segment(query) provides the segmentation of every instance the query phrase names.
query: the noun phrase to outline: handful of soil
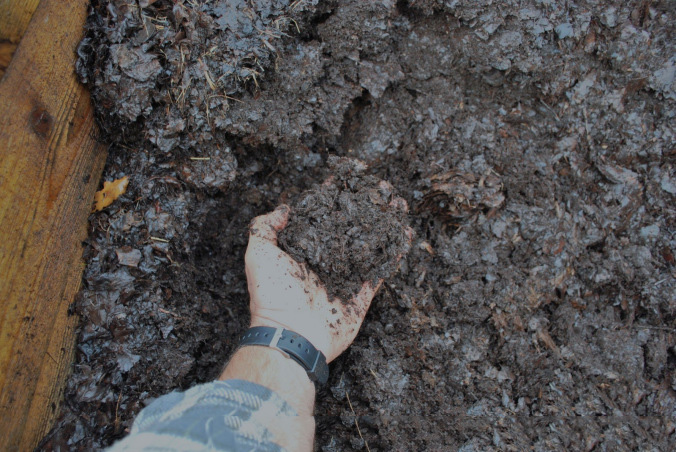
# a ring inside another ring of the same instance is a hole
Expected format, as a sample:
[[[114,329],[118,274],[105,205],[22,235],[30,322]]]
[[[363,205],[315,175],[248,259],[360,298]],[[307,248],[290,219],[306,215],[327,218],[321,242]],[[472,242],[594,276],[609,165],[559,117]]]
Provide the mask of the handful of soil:
[[[396,271],[399,259],[410,250],[410,240],[407,234],[408,224],[406,203],[396,199],[391,185],[372,176],[365,175],[366,165],[360,161],[346,158],[330,157],[329,162],[333,179],[301,194],[292,204],[292,212],[287,227],[278,235],[279,246],[298,262],[307,264],[319,277],[326,287],[330,299],[337,297],[344,301],[352,299],[360,290],[364,282],[371,281],[375,284],[380,279],[386,279]]]

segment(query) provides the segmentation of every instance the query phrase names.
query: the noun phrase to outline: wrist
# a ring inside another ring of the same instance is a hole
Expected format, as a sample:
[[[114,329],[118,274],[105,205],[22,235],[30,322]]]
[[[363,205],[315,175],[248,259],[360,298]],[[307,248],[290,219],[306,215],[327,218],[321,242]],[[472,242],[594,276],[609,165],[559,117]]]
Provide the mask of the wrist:
[[[282,328],[299,334],[309,341],[315,348],[323,353],[328,362],[332,361],[331,347],[328,341],[328,337],[317,329],[318,325],[314,324],[311,322],[302,322],[311,326],[310,328],[306,327],[302,328],[297,325],[282,322],[264,317],[256,316],[252,316],[250,328],[263,326],[262,327]]]
[[[240,343],[240,347],[247,346],[260,346],[269,347],[282,352],[284,356],[291,359],[300,365],[306,372],[310,380],[317,385],[323,385],[327,383],[329,375],[329,369],[325,354],[319,350],[306,338],[302,335],[290,329],[281,327],[261,326],[256,326],[248,329],[242,336]]]
[[[239,379],[250,381],[266,387],[276,393],[294,408],[300,417],[312,418],[313,414],[315,393],[315,385],[309,378],[305,370],[295,361],[287,357],[280,351],[272,348],[252,345],[240,348],[234,354],[218,380]]]

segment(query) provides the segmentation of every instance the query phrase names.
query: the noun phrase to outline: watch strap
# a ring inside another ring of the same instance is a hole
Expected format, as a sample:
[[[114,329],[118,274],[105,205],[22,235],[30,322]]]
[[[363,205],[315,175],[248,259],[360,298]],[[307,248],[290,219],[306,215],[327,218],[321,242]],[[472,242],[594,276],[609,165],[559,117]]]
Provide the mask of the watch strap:
[[[325,356],[321,351],[317,349],[305,338],[299,334],[292,331],[281,328],[267,327],[259,326],[248,329],[241,338],[240,346],[256,345],[274,348],[282,352],[287,356],[295,361],[305,369],[310,379],[314,382],[322,385],[326,383],[328,379],[329,371]]]

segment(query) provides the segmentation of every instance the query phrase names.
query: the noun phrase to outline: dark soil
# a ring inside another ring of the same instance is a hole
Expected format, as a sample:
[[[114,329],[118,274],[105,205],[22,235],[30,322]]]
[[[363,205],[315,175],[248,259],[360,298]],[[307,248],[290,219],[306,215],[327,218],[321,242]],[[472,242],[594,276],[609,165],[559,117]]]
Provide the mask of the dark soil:
[[[410,246],[406,232],[409,226],[406,218],[407,210],[405,204],[397,205],[395,194],[390,184],[363,173],[367,167],[362,162],[353,159],[330,157],[328,163],[331,176],[330,182],[318,185],[300,195],[293,203],[288,225],[279,235],[279,246],[300,263],[304,263],[319,276],[326,288],[330,299],[337,297],[344,302],[350,301],[361,289],[363,283],[369,281],[376,288],[380,279],[387,279],[396,271],[399,259],[408,253]]]
[[[92,91],[101,125],[111,145],[105,180],[129,176],[129,191],[111,206],[91,217],[83,287],[72,310],[82,316],[77,355],[58,424],[43,442],[42,449],[87,450],[102,448],[125,434],[139,410],[157,396],[215,378],[248,322],[248,301],[243,261],[249,221],[327,179],[329,154],[366,161],[369,175],[390,182],[412,208],[408,218],[416,234],[410,252],[380,291],[353,346],[332,365],[328,388],[319,392],[317,450],[425,450],[498,451],[509,450],[668,451],[676,441],[676,101],[676,11],[672,1],[429,0],[314,2],[262,1],[95,1],[81,52],[80,71]]]

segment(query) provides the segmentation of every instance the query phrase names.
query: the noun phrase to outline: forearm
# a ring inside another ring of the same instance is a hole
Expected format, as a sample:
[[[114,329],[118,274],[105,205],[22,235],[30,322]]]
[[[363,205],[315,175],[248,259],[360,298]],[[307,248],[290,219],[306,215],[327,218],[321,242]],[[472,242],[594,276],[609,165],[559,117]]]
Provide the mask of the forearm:
[[[299,416],[270,419],[268,428],[275,438],[275,442],[285,449],[292,451],[312,451],[314,438],[315,424],[313,414],[315,394],[315,388],[304,369],[297,363],[291,359],[286,357],[279,351],[271,348],[255,346],[247,346],[236,351],[219,378],[221,380],[238,379],[250,381],[266,387],[276,393],[297,411]]]

